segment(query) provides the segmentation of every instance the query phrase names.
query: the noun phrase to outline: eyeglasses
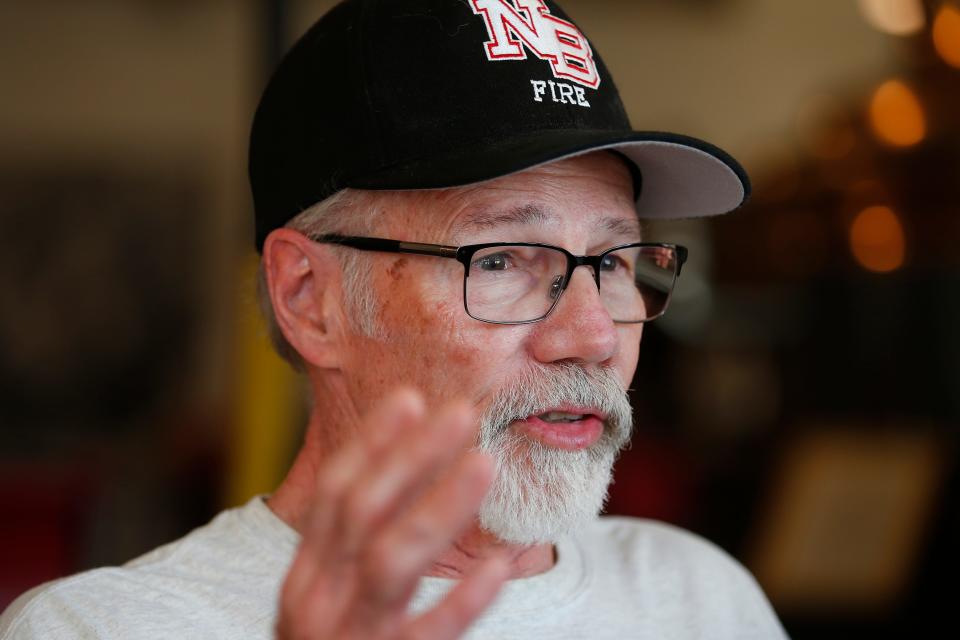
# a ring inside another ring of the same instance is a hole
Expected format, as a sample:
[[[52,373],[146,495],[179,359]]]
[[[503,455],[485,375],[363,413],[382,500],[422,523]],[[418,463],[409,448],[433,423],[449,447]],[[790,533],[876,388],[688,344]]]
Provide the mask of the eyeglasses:
[[[491,243],[459,246],[436,245],[377,238],[331,234],[311,237],[316,242],[336,244],[361,250],[425,255],[454,259],[464,265],[464,304],[467,314],[476,320],[496,324],[527,324],[542,320],[554,309],[570,281],[575,267],[591,265],[602,303],[613,320],[619,323],[640,323],[659,318],[666,311],[675,283],[688,256],[687,248],[678,245],[655,243],[635,243],[616,246],[594,256],[577,256],[560,247],[535,243]]]

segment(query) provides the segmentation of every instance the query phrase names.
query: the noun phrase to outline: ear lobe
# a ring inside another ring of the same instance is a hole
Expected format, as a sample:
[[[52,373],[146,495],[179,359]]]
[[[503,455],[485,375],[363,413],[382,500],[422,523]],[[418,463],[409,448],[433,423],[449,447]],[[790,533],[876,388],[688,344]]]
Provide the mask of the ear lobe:
[[[339,289],[340,272],[338,262],[329,247],[316,244],[297,231],[283,228],[274,231],[266,238],[262,254],[270,298],[278,326],[286,339],[307,364],[319,368],[338,368],[340,363],[338,318],[331,312],[335,305],[331,304]]]

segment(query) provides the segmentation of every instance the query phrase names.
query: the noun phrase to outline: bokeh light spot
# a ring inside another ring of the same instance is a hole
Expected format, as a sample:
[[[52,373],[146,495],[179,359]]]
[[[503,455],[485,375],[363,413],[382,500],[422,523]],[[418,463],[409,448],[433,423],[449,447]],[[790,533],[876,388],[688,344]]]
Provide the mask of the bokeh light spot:
[[[925,23],[924,10],[921,0],[859,0],[860,11],[869,24],[880,31],[894,35],[903,36],[915,34],[923,28]]]
[[[935,49],[947,64],[960,68],[960,9],[945,3],[938,12],[933,24],[932,35]]]
[[[849,234],[850,248],[855,260],[864,268],[870,271],[881,273],[891,272],[903,266],[906,252],[904,228],[893,210],[885,206],[871,206],[861,211],[854,219],[851,225]]]
[[[922,105],[918,97],[906,84],[899,80],[889,80],[878,87],[872,96],[869,107],[869,119],[874,132],[881,141],[889,145],[905,147],[915,145],[926,136],[926,121]]]

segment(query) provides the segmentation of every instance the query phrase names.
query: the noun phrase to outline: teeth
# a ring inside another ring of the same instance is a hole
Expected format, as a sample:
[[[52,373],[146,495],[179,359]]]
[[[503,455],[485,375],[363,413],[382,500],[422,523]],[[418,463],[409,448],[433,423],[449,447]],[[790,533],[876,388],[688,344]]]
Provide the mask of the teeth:
[[[581,414],[574,414],[554,411],[542,414],[538,417],[546,422],[556,423],[559,422],[571,422],[581,420],[584,416]]]

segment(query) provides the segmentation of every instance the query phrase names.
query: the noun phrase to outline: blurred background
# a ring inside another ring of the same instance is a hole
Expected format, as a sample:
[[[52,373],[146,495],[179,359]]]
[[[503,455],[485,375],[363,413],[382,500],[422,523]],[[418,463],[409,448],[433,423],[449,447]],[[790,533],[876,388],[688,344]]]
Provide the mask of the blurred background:
[[[723,219],[654,225],[653,238],[685,244],[692,250],[669,315],[647,328],[632,391],[638,426],[633,446],[620,461],[608,511],[664,519],[704,534],[753,570],[794,638],[917,636],[948,620],[950,585],[960,568],[957,452],[960,416],[960,3],[929,0],[567,0],[562,4],[591,38],[615,77],[636,128],[682,132],[712,141],[742,160],[755,182],[749,206]],[[252,217],[245,167],[248,127],[261,89],[278,56],[332,3],[318,0],[11,0],[0,5],[0,514],[0,609],[28,587],[78,570],[122,562],[206,522],[215,512],[276,486],[299,441],[304,415],[301,384],[270,351],[253,305]]]

